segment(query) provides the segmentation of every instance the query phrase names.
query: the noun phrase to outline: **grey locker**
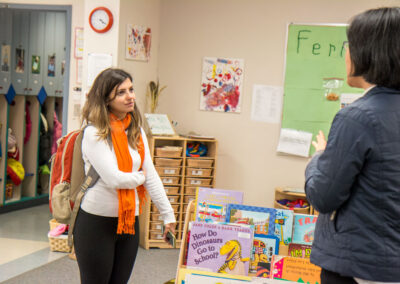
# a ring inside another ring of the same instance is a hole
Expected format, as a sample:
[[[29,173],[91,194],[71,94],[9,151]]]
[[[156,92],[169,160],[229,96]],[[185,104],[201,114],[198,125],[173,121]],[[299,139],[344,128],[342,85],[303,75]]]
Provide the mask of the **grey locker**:
[[[56,69],[59,71],[56,73],[57,83],[57,87],[55,93],[56,96],[61,97],[63,96],[64,84],[65,75],[66,69],[66,12],[58,12],[56,16],[56,32],[55,36],[56,50],[57,57],[56,58]]]
[[[29,43],[29,54],[27,59],[28,65],[27,64],[28,74],[28,90],[27,94],[36,96],[43,84],[43,76],[45,71],[47,70],[44,65],[44,58],[45,20],[46,12],[40,11],[30,11],[30,20]]]
[[[0,68],[0,94],[5,94],[8,90],[9,86],[11,82],[11,55],[12,33],[12,10],[4,8],[0,8]]]
[[[28,71],[29,66],[27,66],[28,61],[27,59],[29,52],[28,48],[29,46],[29,19],[30,17],[29,12],[25,11],[15,10],[14,9],[12,23],[13,21],[13,32],[11,52],[12,54],[12,61],[11,80],[17,94],[24,94],[28,91],[27,83]]]
[[[46,12],[45,27],[45,39],[44,54],[44,58],[43,62],[45,66],[45,70],[43,74],[43,85],[45,89],[48,96],[55,96],[55,92],[57,89],[57,85],[56,74],[61,70],[57,70],[56,60],[59,55],[57,54],[55,38],[56,38],[57,27],[56,24],[56,18],[57,12]]]

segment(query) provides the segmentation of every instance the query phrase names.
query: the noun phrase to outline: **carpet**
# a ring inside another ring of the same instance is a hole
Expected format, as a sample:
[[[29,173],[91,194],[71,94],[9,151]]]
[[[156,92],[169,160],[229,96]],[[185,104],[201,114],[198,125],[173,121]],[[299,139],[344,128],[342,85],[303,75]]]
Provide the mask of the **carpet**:
[[[179,255],[179,249],[152,249],[146,250],[140,247],[133,272],[128,283],[131,284],[161,284],[176,277],[175,276]],[[40,283],[63,284],[79,284],[80,282],[77,262],[69,258],[66,253],[66,256],[13,278],[1,283],[6,284],[33,284]]]

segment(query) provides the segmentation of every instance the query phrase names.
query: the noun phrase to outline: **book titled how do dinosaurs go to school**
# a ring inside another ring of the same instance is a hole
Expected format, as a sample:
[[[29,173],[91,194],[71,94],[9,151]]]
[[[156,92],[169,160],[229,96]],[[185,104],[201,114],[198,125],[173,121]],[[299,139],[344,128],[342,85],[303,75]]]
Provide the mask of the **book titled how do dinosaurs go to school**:
[[[248,275],[250,260],[250,254],[253,243],[253,231],[251,227],[247,225],[229,224],[222,224],[199,222],[190,222],[191,229],[188,247],[187,267],[195,269],[201,268],[208,271],[231,274],[244,275]]]

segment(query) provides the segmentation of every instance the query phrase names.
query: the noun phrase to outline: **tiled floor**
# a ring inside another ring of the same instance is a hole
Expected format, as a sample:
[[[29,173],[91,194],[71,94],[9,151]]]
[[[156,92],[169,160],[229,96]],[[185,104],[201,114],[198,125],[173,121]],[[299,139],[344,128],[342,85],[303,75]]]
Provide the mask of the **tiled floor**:
[[[65,256],[65,253],[51,252],[49,249],[47,234],[49,230],[49,225],[48,221],[52,218],[47,205],[41,205],[26,209],[0,214],[0,282],[4,281],[30,270],[38,267]]]

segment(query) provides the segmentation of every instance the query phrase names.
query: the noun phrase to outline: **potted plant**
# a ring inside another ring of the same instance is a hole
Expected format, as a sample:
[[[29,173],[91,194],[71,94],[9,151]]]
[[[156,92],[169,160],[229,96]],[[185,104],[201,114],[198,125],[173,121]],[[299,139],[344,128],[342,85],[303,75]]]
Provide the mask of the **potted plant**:
[[[166,87],[167,86],[160,87],[158,79],[157,82],[151,81],[149,82],[147,90],[147,96],[150,101],[150,111],[151,113],[155,113],[155,111],[158,105],[158,100],[161,93]]]

